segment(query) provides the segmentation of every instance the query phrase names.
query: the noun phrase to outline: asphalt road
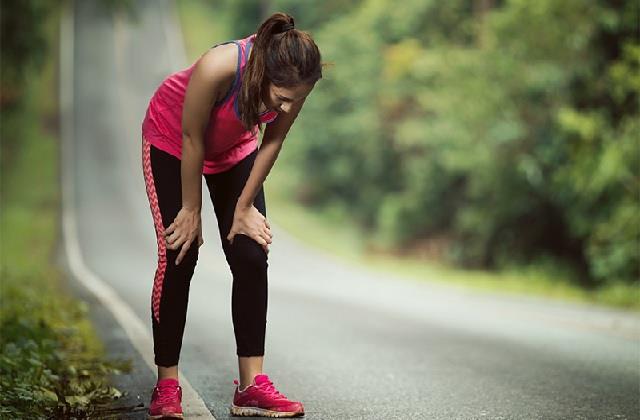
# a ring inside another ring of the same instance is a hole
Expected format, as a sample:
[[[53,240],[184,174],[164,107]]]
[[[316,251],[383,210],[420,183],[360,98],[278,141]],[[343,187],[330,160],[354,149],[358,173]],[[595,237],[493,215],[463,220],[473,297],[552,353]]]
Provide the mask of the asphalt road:
[[[389,277],[363,268],[346,266],[328,255],[308,248],[274,225],[274,239],[269,258],[269,299],[265,369],[283,394],[304,402],[308,419],[640,419],[640,317],[605,309],[532,299],[495,296]],[[75,205],[80,244],[86,264],[115,290],[150,330],[150,294],[156,260],[155,235],[142,175],[140,127],[150,95],[166,75],[187,65],[166,1],[135,1],[139,16],[137,23],[114,17],[97,9],[93,1],[82,0],[75,7],[74,95]],[[217,419],[226,419],[238,367],[231,318],[231,275],[223,255],[212,206],[204,194],[203,209],[204,244],[192,286],[180,368]]]

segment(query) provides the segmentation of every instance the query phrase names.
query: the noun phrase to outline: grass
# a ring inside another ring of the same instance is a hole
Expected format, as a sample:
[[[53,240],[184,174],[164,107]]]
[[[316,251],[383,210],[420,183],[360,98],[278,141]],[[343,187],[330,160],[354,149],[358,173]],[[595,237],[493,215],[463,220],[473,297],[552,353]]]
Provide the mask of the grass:
[[[378,253],[374,254],[366,252],[366,238],[354,225],[349,223],[346,215],[334,208],[320,212],[311,210],[292,200],[295,178],[290,175],[292,159],[285,146],[265,185],[269,218],[285,229],[288,233],[315,248],[331,254],[347,263],[352,264],[418,281],[430,281],[457,287],[471,288],[482,291],[544,297],[575,302],[590,303],[640,311],[640,284],[630,284],[614,282],[594,291],[584,290],[569,280],[569,276],[556,267],[535,265],[515,268],[498,272],[479,270],[463,270],[418,258]],[[195,1],[178,0],[178,8],[187,54],[192,61],[210,46],[212,40],[227,40],[229,32],[223,16],[214,12],[214,8],[201,0]],[[298,138],[292,141],[304,141]]]
[[[24,87],[22,99],[11,109],[3,109],[0,117],[2,140],[1,150],[0,253],[1,294],[0,319],[0,418],[84,418],[99,411],[100,405],[120,396],[120,391],[110,386],[109,375],[130,369],[126,361],[105,361],[104,349],[88,319],[86,305],[74,299],[66,288],[65,275],[55,264],[55,250],[59,243],[60,198],[58,156],[59,143],[53,121],[57,121],[56,73],[58,10],[47,21],[47,34],[53,41],[42,72],[30,74]]]

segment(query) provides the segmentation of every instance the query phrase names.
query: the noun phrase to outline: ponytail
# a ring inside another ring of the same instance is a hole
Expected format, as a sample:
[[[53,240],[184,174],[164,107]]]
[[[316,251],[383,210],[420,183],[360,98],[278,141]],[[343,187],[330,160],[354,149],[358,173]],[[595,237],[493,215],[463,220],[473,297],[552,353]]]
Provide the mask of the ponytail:
[[[319,49],[309,34],[294,28],[294,18],[286,13],[275,13],[260,25],[255,38],[251,55],[248,61],[242,78],[242,82],[238,100],[238,106],[242,122],[247,130],[252,130],[259,121],[259,108],[264,89],[267,89],[269,81],[279,87],[293,87],[305,84],[313,84],[322,77],[322,67]]]

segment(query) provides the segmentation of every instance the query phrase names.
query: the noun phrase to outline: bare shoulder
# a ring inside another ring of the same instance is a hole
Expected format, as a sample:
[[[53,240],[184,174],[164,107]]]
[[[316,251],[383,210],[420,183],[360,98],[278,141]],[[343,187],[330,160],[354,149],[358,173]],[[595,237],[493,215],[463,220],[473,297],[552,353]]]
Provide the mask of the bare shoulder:
[[[187,96],[191,97],[194,96],[202,97],[203,103],[212,104],[224,98],[226,94],[232,86],[236,71],[238,54],[236,45],[232,43],[218,46],[207,51],[199,58],[193,70],[187,91]]]
[[[236,71],[238,54],[238,47],[233,43],[219,45],[210,49],[202,55],[197,64],[195,69],[205,78],[211,80],[223,81],[229,79],[233,80]]]

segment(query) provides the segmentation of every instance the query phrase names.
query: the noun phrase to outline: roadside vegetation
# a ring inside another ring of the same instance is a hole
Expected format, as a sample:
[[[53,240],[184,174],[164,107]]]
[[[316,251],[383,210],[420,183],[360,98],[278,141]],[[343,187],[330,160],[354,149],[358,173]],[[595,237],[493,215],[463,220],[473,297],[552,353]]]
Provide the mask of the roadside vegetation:
[[[109,413],[108,403],[121,396],[121,392],[110,385],[110,375],[130,370],[126,360],[107,360],[103,347],[88,317],[88,307],[83,303],[73,298],[64,273],[56,264],[56,255],[61,244],[60,219],[60,198],[57,68],[60,4],[56,2],[26,1],[2,3],[2,75],[0,101],[0,331],[0,418],[12,419],[69,418],[92,418]],[[13,22],[21,21],[20,37],[5,37]]]

